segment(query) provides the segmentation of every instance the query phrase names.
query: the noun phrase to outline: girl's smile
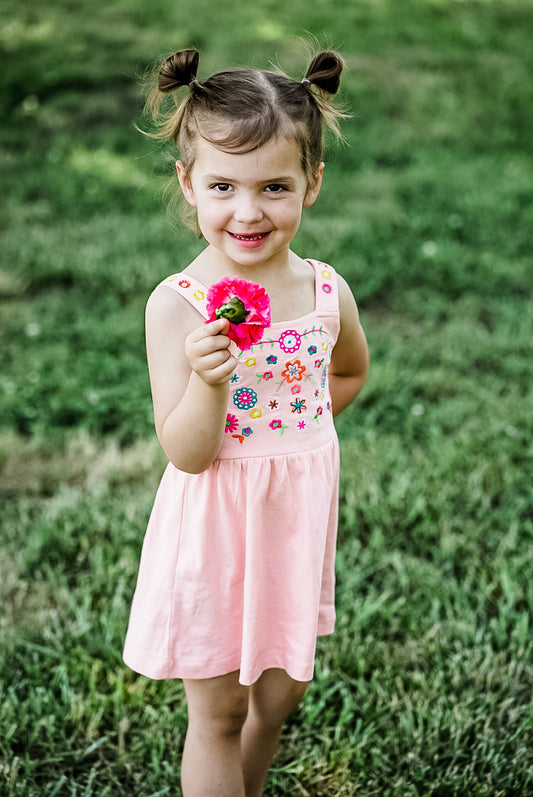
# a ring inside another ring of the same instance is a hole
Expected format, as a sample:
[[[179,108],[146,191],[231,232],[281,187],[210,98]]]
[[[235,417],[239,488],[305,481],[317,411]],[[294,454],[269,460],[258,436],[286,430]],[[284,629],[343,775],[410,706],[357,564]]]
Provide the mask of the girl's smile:
[[[259,233],[255,234],[251,233],[246,235],[233,233],[228,231],[229,236],[235,241],[237,245],[246,248],[251,248],[251,249],[260,247],[266,240],[270,234],[270,232]]]
[[[229,153],[221,150],[199,137],[196,143],[196,156],[192,169],[186,173],[181,162],[176,163],[179,180],[186,200],[196,208],[199,226],[204,237],[210,245],[226,258],[226,267],[287,263],[290,244],[299,228],[303,208],[314,203],[320,188],[323,164],[313,185],[309,187],[301,162],[299,146],[292,138],[279,137],[252,151],[243,153]]]

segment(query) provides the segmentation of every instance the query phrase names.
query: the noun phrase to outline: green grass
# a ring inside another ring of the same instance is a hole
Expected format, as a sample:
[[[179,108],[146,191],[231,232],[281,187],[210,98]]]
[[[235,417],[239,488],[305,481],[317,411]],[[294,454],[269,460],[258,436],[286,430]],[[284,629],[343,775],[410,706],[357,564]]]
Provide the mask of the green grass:
[[[191,237],[177,236],[165,217],[159,192],[172,168],[172,154],[152,147],[131,126],[140,109],[136,78],[160,54],[185,45],[201,47],[200,76],[237,62],[263,66],[276,59],[298,79],[306,68],[296,39],[307,31],[344,51],[348,64],[342,96],[353,114],[344,127],[349,146],[331,149],[321,199],[307,214],[295,244],[299,253],[328,260],[349,280],[358,299],[373,358],[370,377],[361,398],[338,421],[343,456],[336,634],[319,641],[316,674],[301,709],[290,718],[269,780],[268,795],[447,797],[527,795],[533,792],[533,615],[532,361],[533,107],[531,31],[533,6],[530,1],[348,0],[197,3],[128,0],[39,4],[4,0],[0,46],[2,194],[0,268],[0,469],[2,502],[0,560],[0,794],[9,797],[146,797],[179,794],[179,760],[187,719],[180,682],[150,682],[124,667],[121,653],[142,539],[164,459],[154,438],[143,338],[143,306],[157,281],[188,263],[201,245]]]

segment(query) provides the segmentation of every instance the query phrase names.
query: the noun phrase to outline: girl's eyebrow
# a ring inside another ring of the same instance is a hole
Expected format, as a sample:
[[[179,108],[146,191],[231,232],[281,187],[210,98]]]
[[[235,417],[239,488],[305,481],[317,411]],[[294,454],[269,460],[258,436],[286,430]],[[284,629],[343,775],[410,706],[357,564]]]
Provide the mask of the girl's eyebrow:
[[[269,179],[266,184],[277,184],[281,183],[291,185],[295,185],[295,181],[293,177],[289,176],[280,176],[273,179]]]
[[[211,182],[229,183],[232,182],[231,179],[222,176],[216,175],[207,174],[204,178],[206,181]]]

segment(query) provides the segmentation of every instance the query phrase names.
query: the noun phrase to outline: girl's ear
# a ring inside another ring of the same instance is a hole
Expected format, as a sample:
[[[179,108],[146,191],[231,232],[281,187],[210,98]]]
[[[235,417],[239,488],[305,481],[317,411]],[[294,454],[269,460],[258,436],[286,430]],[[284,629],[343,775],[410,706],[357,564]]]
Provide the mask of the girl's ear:
[[[176,160],[176,170],[181,189],[186,200],[192,207],[197,205],[192,184],[190,177],[185,170],[183,164],[180,160]]]
[[[322,183],[323,175],[325,164],[321,162],[313,182],[308,187],[303,203],[304,207],[309,207],[314,204],[319,194]]]

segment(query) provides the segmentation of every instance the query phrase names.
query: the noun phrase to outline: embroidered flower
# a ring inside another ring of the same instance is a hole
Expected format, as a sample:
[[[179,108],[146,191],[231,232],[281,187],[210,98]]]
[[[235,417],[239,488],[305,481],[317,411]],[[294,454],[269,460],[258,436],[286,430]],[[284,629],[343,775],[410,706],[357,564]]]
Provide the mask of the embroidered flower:
[[[307,427],[307,422],[304,420],[300,420],[299,422],[298,420],[297,429],[300,431],[304,431]]]
[[[284,352],[289,353],[294,353],[300,348],[301,342],[301,336],[294,330],[287,330],[283,332],[279,339],[279,343],[280,347]]]
[[[297,394],[301,392],[301,386],[298,384],[294,384],[291,388],[291,393],[293,394]]]
[[[205,298],[205,295],[203,291],[199,290],[198,290],[194,292],[193,295],[196,300],[201,301]]]
[[[242,429],[242,435],[246,437],[249,437],[252,433],[253,435],[253,431],[251,427],[247,427]]]
[[[273,372],[271,371],[269,371],[262,374],[263,379],[268,380],[273,378]]]
[[[319,368],[322,366],[323,360],[319,359],[317,360],[315,360],[314,365],[315,368]]]
[[[323,284],[322,285],[322,291],[327,294],[330,294],[332,291],[332,287],[330,284],[326,283],[325,283]]]
[[[319,417],[322,416],[323,412],[323,408],[324,407],[320,406],[318,407],[317,408],[316,413],[314,417],[314,421],[315,419],[318,423],[319,421]]]
[[[260,418],[262,414],[262,412],[261,410],[256,408],[257,409],[253,409],[250,413],[250,417],[254,418]]]
[[[185,279],[181,279],[178,283],[179,286],[185,289],[190,287],[191,286],[191,282],[189,280]]]
[[[262,339],[263,330],[269,326],[271,318],[269,297],[264,288],[259,285],[236,277],[230,278],[225,278],[210,287],[207,296],[208,323],[217,317],[216,310],[228,317],[229,323],[228,337],[245,352]]]
[[[271,365],[272,365],[276,364],[278,359],[277,356],[273,355],[269,355],[266,359],[266,362]]]
[[[274,410],[278,408],[279,406],[279,404],[277,400],[275,399],[273,399],[269,401],[269,408],[270,410]]]
[[[288,426],[287,424],[283,424],[281,420],[277,419],[272,421],[269,425],[272,430],[279,430],[281,436],[284,432],[286,428],[287,430]]]
[[[281,374],[287,381],[289,383],[293,381],[301,381],[306,368],[299,359],[298,359],[293,362],[287,362],[285,370],[282,371]]]
[[[239,425],[239,421],[238,421],[237,417],[231,414],[227,414],[225,425],[225,433],[232,433],[236,431]]]
[[[238,383],[241,379],[240,375],[236,373],[233,373],[232,377],[231,375],[230,383],[234,384]]]
[[[292,411],[294,413],[296,413],[301,414],[302,410],[308,409],[306,407],[306,399],[296,399],[295,401],[291,403]]]
[[[316,354],[317,350],[317,347],[313,345],[308,347],[308,352],[311,356],[312,355]]]
[[[322,277],[325,279],[331,279],[331,271],[330,271],[326,269],[322,271]]]
[[[252,409],[257,403],[258,397],[256,392],[250,388],[239,388],[233,395],[233,402],[239,409],[243,410]]]
[[[322,349],[326,351],[328,350],[329,345],[327,341],[323,341],[322,344]]]
[[[254,357],[250,357],[252,358],[248,358],[245,362],[245,364],[247,367],[251,367],[255,365],[256,365],[256,360]]]

